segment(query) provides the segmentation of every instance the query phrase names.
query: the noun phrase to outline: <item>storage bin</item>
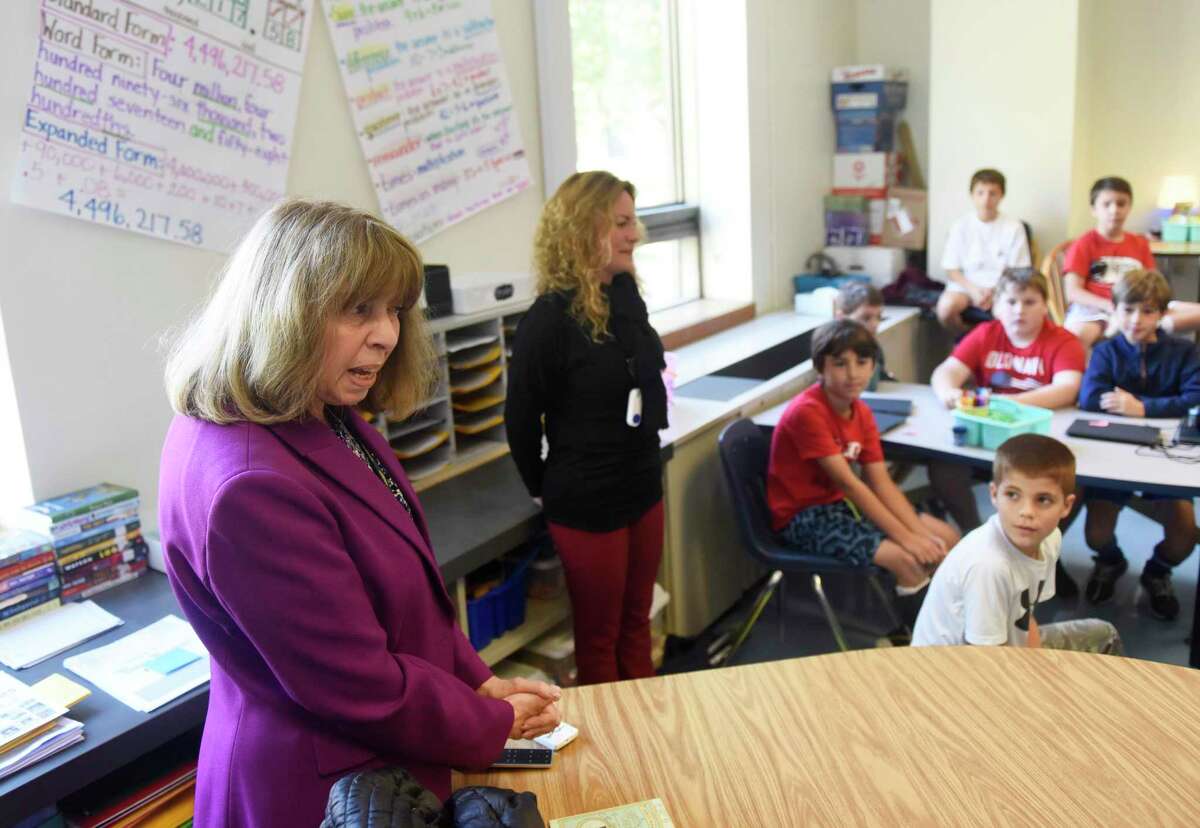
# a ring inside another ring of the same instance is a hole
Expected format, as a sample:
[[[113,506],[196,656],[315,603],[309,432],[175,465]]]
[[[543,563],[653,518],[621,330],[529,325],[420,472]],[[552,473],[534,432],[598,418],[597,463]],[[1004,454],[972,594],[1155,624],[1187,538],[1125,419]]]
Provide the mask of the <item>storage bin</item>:
[[[845,110],[871,110],[879,112],[898,112],[906,107],[907,83],[903,81],[885,80],[836,82],[831,83],[831,106],[836,113]]]
[[[529,555],[515,564],[501,583],[482,596],[467,601],[468,636],[471,643],[477,650],[485,647],[495,638],[525,622],[526,586],[529,569],[533,556]]]
[[[892,152],[895,144],[895,119],[893,113],[873,110],[855,110],[840,110],[835,113],[836,141],[836,151],[842,153],[871,152],[877,151]]]
[[[520,272],[470,272],[450,274],[450,290],[454,314],[469,314],[489,310],[533,297],[535,282],[532,274]]]
[[[1163,221],[1161,231],[1161,237],[1163,242],[1185,242],[1189,241],[1191,229],[1191,224],[1181,221]]]
[[[814,274],[800,274],[793,277],[794,294],[808,293],[824,287],[839,289],[844,284],[851,281],[857,281],[865,284],[870,282],[870,278],[860,274],[829,276]]]
[[[834,261],[842,272],[868,281],[877,287],[882,288],[894,282],[906,266],[906,252],[901,248],[870,245],[872,246],[826,246],[823,252]]]
[[[967,430],[966,445],[995,450],[1010,437],[1027,433],[1049,435],[1053,413],[1047,409],[1031,406],[992,396],[987,409],[957,409],[953,412],[955,424],[965,426]]]

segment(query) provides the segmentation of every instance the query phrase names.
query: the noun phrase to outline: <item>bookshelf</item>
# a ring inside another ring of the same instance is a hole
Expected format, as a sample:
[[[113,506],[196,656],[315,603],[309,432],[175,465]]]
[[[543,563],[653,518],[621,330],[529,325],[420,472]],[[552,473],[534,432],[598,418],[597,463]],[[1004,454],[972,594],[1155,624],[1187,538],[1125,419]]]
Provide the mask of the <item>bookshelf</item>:
[[[502,417],[507,388],[507,369],[517,325],[534,300],[514,302],[479,313],[443,317],[429,322],[438,358],[438,381],[434,392],[410,417],[399,419],[384,411],[371,421],[390,442],[415,489],[419,492],[509,453]]]

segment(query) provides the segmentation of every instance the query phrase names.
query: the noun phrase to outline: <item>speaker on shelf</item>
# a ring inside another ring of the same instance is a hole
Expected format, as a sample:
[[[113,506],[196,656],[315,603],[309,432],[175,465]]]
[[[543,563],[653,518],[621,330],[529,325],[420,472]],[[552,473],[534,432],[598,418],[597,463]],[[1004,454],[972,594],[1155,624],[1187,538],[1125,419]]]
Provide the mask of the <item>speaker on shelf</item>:
[[[424,298],[426,318],[433,319],[451,315],[453,311],[449,269],[447,265],[437,264],[424,264]]]

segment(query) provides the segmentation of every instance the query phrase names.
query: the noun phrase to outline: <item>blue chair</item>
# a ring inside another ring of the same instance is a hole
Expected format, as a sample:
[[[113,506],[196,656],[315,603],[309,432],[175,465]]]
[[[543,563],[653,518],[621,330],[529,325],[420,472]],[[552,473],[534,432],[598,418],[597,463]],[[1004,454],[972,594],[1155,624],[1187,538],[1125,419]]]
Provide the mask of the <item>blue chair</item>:
[[[766,497],[766,475],[769,453],[771,428],[758,425],[743,417],[725,427],[719,437],[719,452],[725,479],[731,495],[740,535],[751,556],[773,571],[764,591],[751,614],[735,636],[732,649],[720,660],[726,662],[748,634],[776,584],[780,584],[780,631],[783,635],[783,576],[787,573],[809,575],[821,609],[840,650],[847,651],[848,647],[842,627],[824,591],[822,575],[841,573],[860,573],[866,577],[890,614],[897,628],[902,626],[889,597],[878,581],[878,569],[873,566],[856,566],[831,557],[804,554],[782,543],[772,529]]]

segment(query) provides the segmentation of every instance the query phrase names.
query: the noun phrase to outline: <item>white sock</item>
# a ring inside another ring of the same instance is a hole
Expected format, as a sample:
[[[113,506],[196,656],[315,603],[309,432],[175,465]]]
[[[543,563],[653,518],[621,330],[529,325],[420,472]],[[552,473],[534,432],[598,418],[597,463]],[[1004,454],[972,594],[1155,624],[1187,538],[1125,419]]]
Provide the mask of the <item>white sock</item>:
[[[915,594],[919,592],[929,584],[931,579],[927,577],[917,585],[913,586],[904,586],[898,583],[897,584],[895,589],[898,596],[907,596]]]

